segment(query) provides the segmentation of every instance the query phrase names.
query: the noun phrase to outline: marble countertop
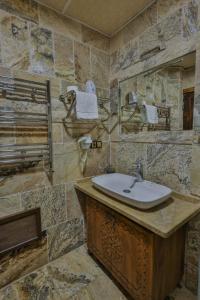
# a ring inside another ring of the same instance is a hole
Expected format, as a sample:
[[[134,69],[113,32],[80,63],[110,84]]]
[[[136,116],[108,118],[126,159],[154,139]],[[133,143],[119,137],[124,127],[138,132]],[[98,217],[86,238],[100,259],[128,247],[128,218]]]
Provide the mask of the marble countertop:
[[[75,184],[75,188],[97,200],[103,204],[118,212],[133,221],[155,233],[164,238],[168,238],[172,233],[185,224],[196,215],[200,212],[200,199],[192,196],[179,194],[174,192],[170,198],[164,203],[154,208],[145,211],[134,208],[120,202],[112,197],[108,196],[94,188],[90,179],[84,179],[79,181]]]

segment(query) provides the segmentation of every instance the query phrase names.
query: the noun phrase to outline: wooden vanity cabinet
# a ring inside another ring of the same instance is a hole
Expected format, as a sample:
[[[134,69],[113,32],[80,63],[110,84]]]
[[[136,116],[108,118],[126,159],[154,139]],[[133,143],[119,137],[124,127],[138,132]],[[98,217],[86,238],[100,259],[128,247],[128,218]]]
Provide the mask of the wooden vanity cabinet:
[[[174,290],[181,279],[183,273],[184,257],[185,231],[184,226],[168,238],[164,239],[123,216],[110,208],[91,198],[86,195],[86,211],[87,237],[88,251],[92,254],[99,260],[112,275],[133,298],[135,300],[162,300]]]

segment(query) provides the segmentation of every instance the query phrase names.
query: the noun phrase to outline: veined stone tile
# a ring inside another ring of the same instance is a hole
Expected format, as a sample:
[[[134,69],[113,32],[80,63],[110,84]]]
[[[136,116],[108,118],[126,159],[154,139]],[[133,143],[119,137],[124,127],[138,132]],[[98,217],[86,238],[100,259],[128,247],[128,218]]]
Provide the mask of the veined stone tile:
[[[108,88],[109,86],[109,55],[96,49],[92,48],[91,51],[91,61],[92,79],[93,79],[96,86],[103,88]]]
[[[138,45],[138,41],[132,40],[129,42],[123,47],[112,53],[110,59],[111,71],[114,75],[114,73],[120,71],[118,70],[123,70],[135,64],[139,59]]]
[[[53,177],[54,184],[64,183],[82,178],[82,176],[79,163],[80,161],[80,154],[79,147],[77,143],[73,141],[72,143],[56,144],[54,146],[54,156],[53,163],[54,173]]]
[[[63,128],[62,130],[63,125],[58,123],[52,123],[52,135],[53,143],[63,143],[63,136],[62,132]]]
[[[189,2],[189,0],[167,0],[169,1],[158,0],[157,3],[158,14],[158,18],[161,19],[166,17],[171,14],[173,14],[176,9],[181,8],[181,7]]]
[[[80,201],[78,197],[77,196],[76,192],[74,188],[74,183],[72,182],[66,184],[66,191],[67,215],[67,219],[81,218],[83,215]]]
[[[0,217],[8,216],[9,215],[17,212],[20,211],[21,207],[21,202],[20,194],[16,194],[12,195],[8,195],[4,197],[0,197]]]
[[[82,40],[83,42],[92,46],[108,52],[109,50],[109,45],[110,43],[109,38],[108,38],[101,34],[83,25],[82,26]]]
[[[143,164],[144,168],[144,172],[145,174],[146,158],[146,147],[148,147],[144,144],[138,144],[126,142],[117,142],[111,144],[111,154],[112,152],[111,160],[111,164],[115,167],[117,172],[131,175],[135,172],[134,165],[137,161],[141,161]]]
[[[38,5],[35,1],[29,0],[30,1],[24,0],[1,0],[0,4],[0,8],[13,14],[21,17],[28,20],[38,23]]]
[[[39,5],[39,18],[40,26],[46,28],[50,29],[50,30],[69,37],[70,38],[75,39],[81,41],[81,24],[59,14],[53,10],[47,8],[47,7]]]
[[[90,58],[90,48],[87,46],[81,43],[77,42],[75,42],[74,46],[75,64],[75,71],[76,81],[80,82],[81,83],[86,83],[87,80],[92,78],[91,77]]]
[[[155,4],[153,4],[141,14],[136,18],[125,26],[125,27],[122,31],[123,39],[124,43],[126,43],[133,39],[134,39],[137,37],[150,27],[156,24],[157,22],[157,5]]]
[[[199,173],[200,167],[199,155],[200,151],[200,145],[198,144],[193,144],[192,149],[192,157],[191,174],[191,190],[193,194],[200,196],[200,171]]]
[[[186,4],[183,8],[183,36],[187,38],[189,38],[200,29],[198,23],[198,10],[200,6],[194,1],[191,1],[186,7]]]
[[[192,147],[189,145],[162,145],[156,144],[158,145],[147,145],[147,180],[153,181],[168,186],[176,191],[186,193],[190,193],[190,183],[191,185],[190,171],[192,159]]]
[[[198,267],[194,265],[190,264],[188,264],[186,265],[185,276],[185,286],[191,291],[196,294],[197,294],[198,288]]]
[[[18,298],[18,294],[17,291],[12,285],[8,285],[7,287],[0,289],[0,300],[21,300]]]
[[[27,274],[40,267],[48,263],[47,246],[47,240],[45,235],[42,239],[31,243],[15,252],[11,251],[5,255],[1,255],[0,262],[0,287],[2,287],[21,277],[26,274]]]
[[[54,66],[53,51],[52,32],[46,29],[34,26],[30,28],[31,31],[31,70],[36,73],[52,75],[54,74]]]
[[[109,163],[110,156],[109,155],[109,143],[107,142],[103,142],[102,144],[102,148],[96,149],[90,149],[88,153],[88,158],[84,175],[86,177],[90,176],[94,176],[102,174],[106,173],[105,172],[106,167],[108,167]]]
[[[73,41],[70,39],[60,35],[56,34],[54,34],[54,41],[55,61],[55,74],[59,77],[64,78],[69,81],[74,81],[75,74],[74,65],[73,45]]]
[[[28,26],[27,22],[14,16],[7,15],[1,19],[1,49],[2,61],[5,66],[12,69],[17,69],[28,70],[30,62],[29,61],[29,39]]]
[[[65,189],[64,185],[57,185],[50,188],[44,188],[36,190],[26,192],[21,194],[22,200],[22,207],[26,210],[37,207],[40,207],[41,209],[42,228],[44,229],[48,227],[65,221],[66,217],[66,208],[65,193]]]
[[[83,223],[82,219],[78,219],[76,218],[61,224],[52,227],[48,229],[47,233],[48,235],[48,244],[49,260],[53,260],[65,254],[78,247],[84,243],[84,236]]]

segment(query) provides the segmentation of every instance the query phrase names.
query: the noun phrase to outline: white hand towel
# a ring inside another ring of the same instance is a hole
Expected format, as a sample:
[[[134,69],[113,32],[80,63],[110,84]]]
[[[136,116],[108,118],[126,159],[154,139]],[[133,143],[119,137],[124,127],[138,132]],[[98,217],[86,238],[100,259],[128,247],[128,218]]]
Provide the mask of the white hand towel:
[[[158,114],[157,107],[150,105],[145,104],[146,118],[147,123],[154,124],[158,124]]]
[[[94,94],[83,92],[78,92],[80,91],[76,92],[76,118],[79,119],[90,119],[88,120],[98,119],[98,111],[97,96]]]

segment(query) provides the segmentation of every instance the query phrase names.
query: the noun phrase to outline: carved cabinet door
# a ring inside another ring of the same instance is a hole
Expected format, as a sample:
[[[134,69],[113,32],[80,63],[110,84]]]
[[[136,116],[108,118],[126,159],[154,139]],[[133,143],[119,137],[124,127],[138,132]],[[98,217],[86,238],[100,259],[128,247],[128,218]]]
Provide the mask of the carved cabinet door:
[[[152,299],[152,292],[153,270],[153,234],[134,223],[117,213],[116,214],[116,219],[114,233],[120,241],[120,249],[115,247],[113,243],[113,271],[112,271],[114,275],[124,287],[124,288],[130,292],[134,299],[141,300],[148,300]]]
[[[91,251],[104,265],[110,272],[112,269],[112,241],[111,239],[113,227],[113,222],[114,220],[108,210],[101,205],[96,201],[88,197],[87,200],[87,209],[86,207],[87,215],[87,242],[89,251]]]
[[[136,300],[148,300],[152,299],[152,284],[153,236],[150,232],[145,230],[109,208],[88,197],[87,200],[87,213],[88,247],[91,252],[96,256],[120,283]]]

